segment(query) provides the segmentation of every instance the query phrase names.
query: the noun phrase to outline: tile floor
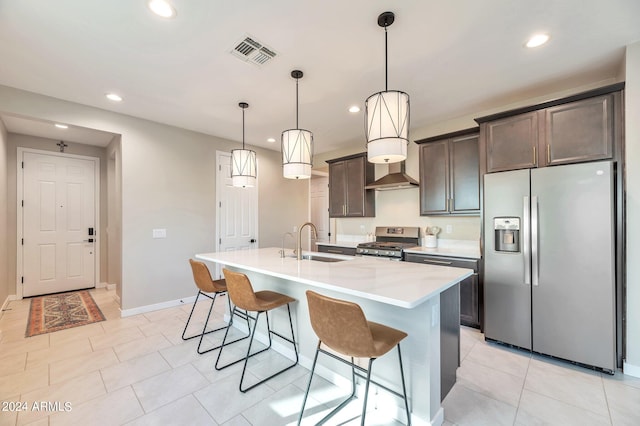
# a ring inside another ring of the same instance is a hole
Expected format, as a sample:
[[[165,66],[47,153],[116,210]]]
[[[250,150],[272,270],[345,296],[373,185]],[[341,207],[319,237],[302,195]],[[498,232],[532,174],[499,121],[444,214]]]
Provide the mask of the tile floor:
[[[216,352],[203,355],[196,354],[197,339],[184,342],[180,338],[191,304],[121,319],[113,291],[99,289],[91,292],[108,321],[24,339],[30,300],[12,301],[0,319],[0,402],[0,425],[219,425],[232,426],[255,425],[295,425],[308,375],[308,371],[299,366],[245,394],[236,390],[241,364],[218,372],[213,367]],[[486,343],[481,334],[472,329],[462,328],[461,364],[457,383],[443,403],[446,425],[640,425],[640,380],[620,374],[610,376]],[[312,424],[330,410],[330,400],[338,401],[342,395],[326,381],[315,379],[305,424]],[[249,377],[254,380],[283,361],[282,356],[265,353],[256,357]],[[357,402],[335,417],[332,424],[359,424],[357,417],[359,406]],[[398,424],[379,411],[368,417],[368,424],[383,425]],[[206,308],[204,304],[196,310],[198,318],[204,318]],[[231,347],[228,356],[241,354],[238,349]],[[26,402],[27,411],[16,410]],[[369,401],[375,408],[377,396]],[[52,403],[44,406],[33,405],[40,402]],[[215,314],[220,321],[221,310]]]

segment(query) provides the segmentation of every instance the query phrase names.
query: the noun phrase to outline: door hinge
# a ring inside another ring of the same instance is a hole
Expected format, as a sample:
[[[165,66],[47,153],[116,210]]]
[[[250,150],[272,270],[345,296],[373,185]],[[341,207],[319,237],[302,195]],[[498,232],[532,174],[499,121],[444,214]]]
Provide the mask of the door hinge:
[[[21,280],[21,284],[25,283],[24,282],[24,278],[22,275]]]
[[[221,165],[219,165],[219,171],[221,171]]]
[[[24,207],[24,200],[21,200],[21,207]]]
[[[221,242],[221,238],[219,238],[219,243],[221,246],[222,240]]]
[[[24,238],[21,238],[21,245],[24,245]]]
[[[22,161],[21,164],[21,168],[24,169],[24,161]]]
[[[219,203],[219,208],[223,207],[222,206],[222,204],[220,201]]]

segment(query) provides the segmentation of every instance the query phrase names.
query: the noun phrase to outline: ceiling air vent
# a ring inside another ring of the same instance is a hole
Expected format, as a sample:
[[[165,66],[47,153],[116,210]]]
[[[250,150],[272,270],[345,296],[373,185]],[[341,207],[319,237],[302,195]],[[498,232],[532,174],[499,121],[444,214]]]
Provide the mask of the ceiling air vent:
[[[246,62],[248,62],[258,66],[262,66],[271,60],[276,57],[276,52],[249,36],[245,35],[233,48],[230,53]]]

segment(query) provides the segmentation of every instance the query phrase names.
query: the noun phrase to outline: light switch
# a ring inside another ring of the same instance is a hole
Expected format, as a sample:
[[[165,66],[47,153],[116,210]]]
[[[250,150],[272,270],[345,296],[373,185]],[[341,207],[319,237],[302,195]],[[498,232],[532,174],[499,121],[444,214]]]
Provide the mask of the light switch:
[[[153,231],[152,235],[154,239],[165,238],[166,238],[166,229],[153,229]]]

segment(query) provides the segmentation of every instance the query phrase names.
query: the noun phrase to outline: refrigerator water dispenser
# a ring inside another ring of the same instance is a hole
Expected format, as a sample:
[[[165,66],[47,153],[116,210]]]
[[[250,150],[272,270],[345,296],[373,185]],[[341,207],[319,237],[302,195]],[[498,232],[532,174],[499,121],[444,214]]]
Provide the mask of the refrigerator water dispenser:
[[[495,250],[499,252],[520,252],[520,218],[516,217],[494,217]]]

